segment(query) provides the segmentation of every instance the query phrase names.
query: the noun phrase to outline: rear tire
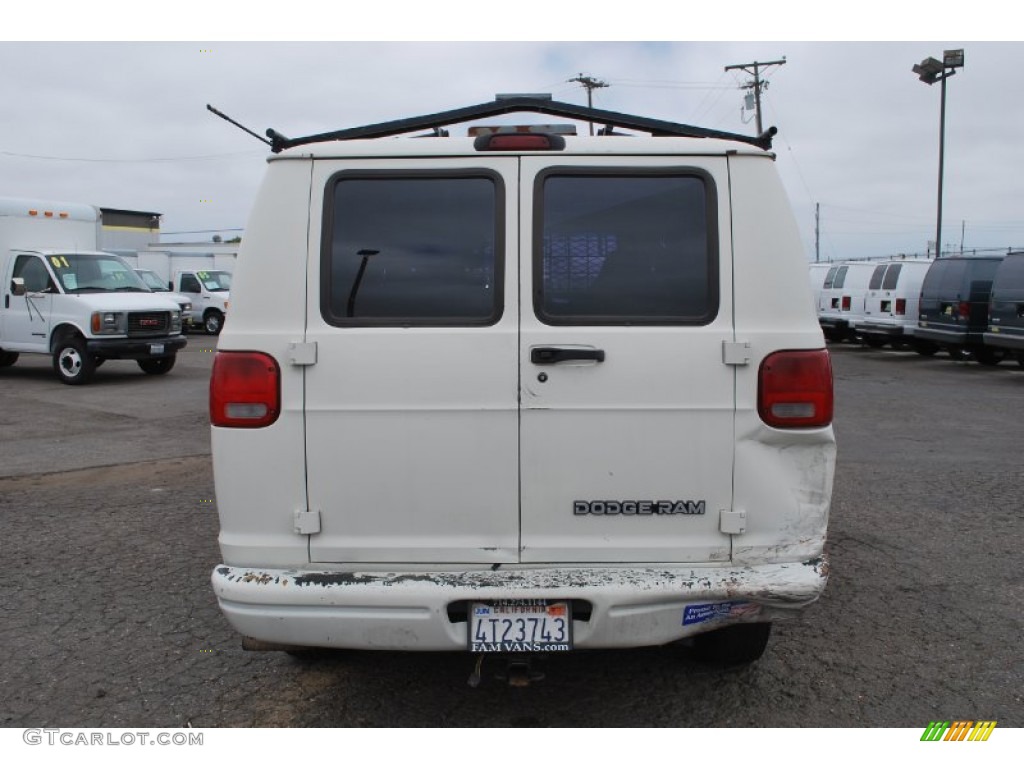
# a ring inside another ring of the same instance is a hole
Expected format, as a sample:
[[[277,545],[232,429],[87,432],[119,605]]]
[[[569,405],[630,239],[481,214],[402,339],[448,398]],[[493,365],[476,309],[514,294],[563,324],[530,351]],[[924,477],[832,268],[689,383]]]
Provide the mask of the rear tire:
[[[67,337],[59,341],[54,348],[53,361],[53,367],[62,383],[70,385],[79,385],[87,383],[91,380],[96,368],[95,359],[87,350],[84,340],[78,337]]]
[[[863,339],[864,344],[873,349],[878,349],[884,347],[886,343],[885,339],[874,336],[864,336]]]
[[[167,373],[173,368],[176,361],[176,356],[172,355],[171,356],[146,360],[139,360],[137,363],[141,370],[150,375],[162,375]]]
[[[0,351],[0,368],[12,366],[19,358],[19,353],[15,352],[8,352]]]
[[[912,345],[915,352],[920,355],[928,357],[933,356],[939,351],[939,346],[933,342],[923,341],[915,341]]]
[[[721,666],[734,666],[750,664],[762,657],[766,648],[771,630],[771,623],[751,623],[734,625],[695,636],[693,640],[693,656],[703,662]]]

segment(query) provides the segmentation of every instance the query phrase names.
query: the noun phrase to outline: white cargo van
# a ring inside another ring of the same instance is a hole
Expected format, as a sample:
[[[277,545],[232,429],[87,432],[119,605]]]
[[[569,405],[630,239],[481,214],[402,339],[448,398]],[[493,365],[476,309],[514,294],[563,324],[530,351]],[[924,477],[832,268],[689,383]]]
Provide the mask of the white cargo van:
[[[772,621],[794,615],[821,595],[829,571],[824,550],[834,467],[831,368],[810,300],[804,253],[766,136],[755,139],[521,96],[447,113],[295,140],[279,136],[246,230],[235,276],[232,320],[220,336],[211,382],[212,445],[223,563],[213,568],[212,583],[222,611],[251,647],[455,650],[501,654],[658,645],[691,638],[701,655],[727,662],[751,662],[763,652]],[[473,137],[378,139],[513,111],[551,114],[616,126],[597,137],[565,135],[552,128],[480,131]],[[621,129],[659,134],[621,136]]]
[[[820,296],[824,285],[824,281],[830,270],[835,269],[830,263],[824,262],[816,262],[808,265],[808,275],[811,291],[812,304],[816,313],[820,305]]]
[[[108,359],[133,359],[145,373],[159,375],[172,370],[178,352],[187,342],[181,334],[181,311],[176,303],[150,291],[120,256],[96,250],[100,214],[94,206],[19,199],[0,199],[0,293],[0,368],[14,364],[22,353],[36,353],[51,356],[56,374],[66,384],[88,383],[98,366]]]
[[[925,277],[932,262],[924,259],[894,259],[874,263],[865,298],[863,316],[854,323],[856,332],[869,346],[880,347],[888,343],[894,346],[910,345],[923,354],[934,354],[938,347],[932,343],[916,339],[921,289]]]
[[[827,273],[818,301],[818,321],[827,339],[834,341],[841,341],[855,336],[855,326],[863,317],[866,295],[870,279],[875,265],[870,262],[853,262],[836,263]]]

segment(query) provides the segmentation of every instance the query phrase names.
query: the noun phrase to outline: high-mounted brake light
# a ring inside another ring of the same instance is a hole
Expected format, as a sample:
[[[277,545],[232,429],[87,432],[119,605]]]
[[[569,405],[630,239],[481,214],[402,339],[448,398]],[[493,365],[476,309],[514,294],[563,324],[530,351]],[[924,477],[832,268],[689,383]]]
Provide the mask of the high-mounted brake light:
[[[213,426],[224,427],[256,428],[268,426],[276,420],[280,412],[280,369],[275,359],[266,353],[223,351],[216,354],[211,375],[209,394],[210,421]]]
[[[832,372],[828,350],[796,350],[775,352],[764,359],[759,370],[758,410],[762,421],[769,426],[779,428],[811,428],[828,426],[832,421],[834,404]]]
[[[562,136],[543,133],[497,133],[477,136],[474,142],[474,150],[481,151],[558,151],[565,149],[565,141]]]

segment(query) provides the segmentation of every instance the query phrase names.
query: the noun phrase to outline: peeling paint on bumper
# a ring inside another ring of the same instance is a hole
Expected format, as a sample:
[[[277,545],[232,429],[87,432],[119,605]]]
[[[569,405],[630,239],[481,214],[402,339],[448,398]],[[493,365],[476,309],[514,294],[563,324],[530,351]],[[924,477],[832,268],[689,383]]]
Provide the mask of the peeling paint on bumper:
[[[462,650],[467,648],[467,622],[449,617],[448,606],[461,601],[518,598],[539,598],[587,601],[593,608],[588,620],[574,620],[574,640],[576,649],[657,646],[729,624],[745,621],[770,621],[791,616],[820,597],[828,577],[828,563],[823,557],[806,562],[736,567],[684,567],[676,565],[525,567],[510,566],[495,570],[486,569],[398,571],[274,570],[221,565],[214,569],[211,580],[221,608],[231,625],[243,635],[270,642],[306,646],[390,650]],[[752,609],[694,624],[684,624],[684,614],[689,606],[728,601],[753,603]]]

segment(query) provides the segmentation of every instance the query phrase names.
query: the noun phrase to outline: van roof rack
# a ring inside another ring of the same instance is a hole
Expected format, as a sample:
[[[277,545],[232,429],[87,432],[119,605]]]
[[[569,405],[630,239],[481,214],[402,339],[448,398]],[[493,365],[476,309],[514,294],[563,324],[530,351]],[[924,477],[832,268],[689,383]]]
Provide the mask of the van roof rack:
[[[550,96],[531,95],[501,95],[493,101],[447,111],[322,133],[291,139],[271,128],[266,131],[272,152],[277,153],[283,150],[304,145],[331,141],[387,137],[424,129],[431,130],[435,136],[448,135],[441,126],[516,112],[531,112],[604,124],[602,135],[615,135],[616,128],[647,132],[654,136],[666,136],[720,139],[743,142],[769,151],[777,130],[773,125],[759,136],[749,136],[726,132],[551,100]]]

